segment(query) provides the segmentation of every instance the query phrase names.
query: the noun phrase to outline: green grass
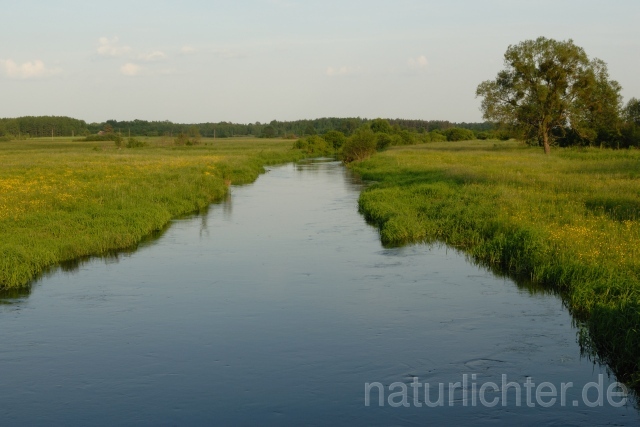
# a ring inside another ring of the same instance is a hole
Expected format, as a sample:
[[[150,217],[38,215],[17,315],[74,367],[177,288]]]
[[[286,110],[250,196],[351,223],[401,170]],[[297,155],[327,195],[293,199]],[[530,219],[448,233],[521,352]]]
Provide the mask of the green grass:
[[[49,267],[86,256],[103,254],[137,245],[144,237],[164,227],[172,218],[203,209],[226,195],[229,183],[242,184],[254,181],[266,165],[293,161],[303,157],[299,150],[291,150],[291,141],[256,139],[204,139],[202,145],[190,147],[174,147],[168,138],[147,138],[148,147],[131,149],[116,149],[113,142],[83,142],[66,138],[44,138],[0,143],[0,288],[16,288],[26,286]]]
[[[516,142],[468,141],[455,143],[436,143],[392,149],[351,167],[366,180],[376,181],[359,199],[360,210],[368,220],[379,227],[381,239],[385,245],[440,241],[464,251],[479,263],[496,267],[514,277],[520,277],[558,292],[581,325],[579,340],[585,353],[608,364],[620,379],[638,389],[640,382],[640,150],[556,149],[547,157],[541,149],[527,147]]]

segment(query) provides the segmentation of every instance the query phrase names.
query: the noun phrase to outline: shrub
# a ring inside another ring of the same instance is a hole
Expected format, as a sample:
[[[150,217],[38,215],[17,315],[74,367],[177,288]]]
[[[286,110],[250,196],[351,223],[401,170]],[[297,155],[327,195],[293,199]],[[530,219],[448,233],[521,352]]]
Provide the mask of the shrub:
[[[377,139],[375,134],[369,129],[358,129],[345,143],[342,148],[342,155],[344,163],[349,163],[358,160],[366,159],[376,152],[377,146]]]
[[[458,128],[452,128],[445,130],[444,134],[446,137],[447,141],[459,141],[472,140],[476,138],[474,132],[468,129]]]
[[[430,141],[434,142],[438,142],[445,141],[447,140],[446,136],[440,131],[438,130],[434,130],[430,132],[429,133]]]
[[[315,135],[302,138],[296,141],[293,148],[303,150],[306,154],[313,155],[324,155],[333,154],[333,149],[326,140],[318,136]]]
[[[403,145],[412,145],[416,144],[416,139],[415,135],[407,130],[402,130],[398,132],[398,136],[400,137],[402,142],[400,143]]]
[[[394,142],[394,139],[389,134],[383,133],[377,133],[376,136],[376,149],[379,151],[385,150],[387,148]]]
[[[375,133],[389,133],[393,130],[388,120],[387,120],[379,118],[374,120],[373,120],[370,125],[371,130]]]
[[[118,148],[122,147],[123,143],[123,141],[122,137],[118,134],[119,135],[113,134],[109,134],[109,136],[113,136],[111,139],[113,140],[115,144]]]
[[[129,148],[138,148],[147,146],[147,145],[146,141],[144,141],[131,137],[129,137],[127,141],[126,147]]]
[[[188,146],[199,145],[201,141],[200,136],[199,134],[191,136],[183,132],[180,132],[174,140],[174,144],[180,146],[184,146],[184,145]]]
[[[113,141],[115,142],[122,139],[121,138],[118,134],[113,133],[110,133],[106,134],[101,134],[103,135],[96,134],[88,135],[82,140],[85,141],[91,142],[94,141]]]
[[[323,137],[327,143],[337,150],[340,149],[346,140],[346,136],[342,132],[335,130],[331,130],[323,135]]]

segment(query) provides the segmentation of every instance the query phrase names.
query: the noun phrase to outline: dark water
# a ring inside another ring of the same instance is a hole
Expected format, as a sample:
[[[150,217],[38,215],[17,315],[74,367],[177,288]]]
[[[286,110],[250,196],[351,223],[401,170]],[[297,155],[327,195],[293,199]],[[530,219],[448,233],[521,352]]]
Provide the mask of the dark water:
[[[614,408],[603,394],[602,406],[598,405],[598,388],[593,383],[583,399],[583,386],[602,377],[602,393],[616,380],[581,357],[571,319],[557,297],[533,292],[475,266],[447,248],[421,246],[387,249],[380,246],[377,234],[357,213],[357,199],[361,186],[335,161],[275,167],[252,185],[234,189],[228,202],[213,206],[206,215],[176,221],[162,237],[131,254],[85,262],[74,272],[59,271],[39,281],[28,296],[6,298],[0,308],[0,425],[454,425],[461,424],[586,425],[633,425],[640,420],[632,404]],[[537,387],[542,382],[557,389],[555,404],[546,405],[553,397],[526,393],[527,376]],[[424,383],[429,383],[430,401],[438,401],[439,383],[443,383],[443,407],[424,406]],[[365,383],[378,383],[384,394],[384,406],[379,406],[377,385],[370,389],[370,406],[365,406]],[[503,395],[488,383],[501,387],[502,376],[514,383]],[[570,383],[564,404],[560,402],[561,383]],[[449,385],[467,377],[466,391]],[[478,399],[484,384],[483,401],[498,403],[489,408]],[[413,382],[421,388],[416,405]],[[407,407],[393,407],[406,396]],[[523,393],[518,403],[516,387]]]

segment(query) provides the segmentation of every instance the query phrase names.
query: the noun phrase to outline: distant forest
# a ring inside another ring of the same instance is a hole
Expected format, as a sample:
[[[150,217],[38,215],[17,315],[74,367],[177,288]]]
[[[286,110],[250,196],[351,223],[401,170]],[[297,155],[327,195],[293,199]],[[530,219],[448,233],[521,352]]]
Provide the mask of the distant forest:
[[[47,116],[28,116],[16,118],[0,118],[0,137],[20,139],[32,137],[61,136],[85,136],[98,133],[108,127],[125,136],[172,136],[197,132],[204,137],[226,138],[235,136],[276,137],[293,138],[318,134],[322,135],[333,130],[342,131],[347,137],[364,124],[369,124],[374,120],[362,118],[321,118],[312,120],[280,121],[273,120],[269,123],[236,124],[228,122],[188,124],[175,123],[168,121],[150,121],[142,120],[124,121],[110,120],[100,123],[90,123],[69,117]],[[436,130],[443,131],[452,128],[462,128],[471,130],[477,133],[494,130],[494,125],[488,122],[482,123],[457,123],[441,120],[425,120],[387,119],[391,126],[398,130],[405,130],[418,133],[424,133]]]

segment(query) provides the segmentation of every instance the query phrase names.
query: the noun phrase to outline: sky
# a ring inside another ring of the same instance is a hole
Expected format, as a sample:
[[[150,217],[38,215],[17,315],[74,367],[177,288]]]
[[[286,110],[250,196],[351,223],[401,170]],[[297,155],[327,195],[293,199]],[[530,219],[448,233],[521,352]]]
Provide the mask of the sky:
[[[483,121],[475,91],[480,82],[494,78],[503,65],[503,56],[508,46],[541,36],[562,40],[571,39],[590,56],[606,61],[611,77],[622,85],[624,100],[640,95],[640,0],[453,0],[443,1],[421,0],[241,0],[121,1],[61,0],[39,1],[3,1],[0,31],[0,118],[33,115],[69,116],[95,123],[107,120],[168,120],[182,123],[221,122],[249,123],[333,117],[394,118],[474,122]]]

